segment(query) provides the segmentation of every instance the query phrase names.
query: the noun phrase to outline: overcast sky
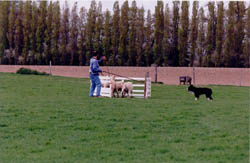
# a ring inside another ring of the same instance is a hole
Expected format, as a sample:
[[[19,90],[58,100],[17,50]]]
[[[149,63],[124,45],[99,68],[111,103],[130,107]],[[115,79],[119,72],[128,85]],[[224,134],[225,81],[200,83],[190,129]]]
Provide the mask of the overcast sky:
[[[154,12],[156,4],[157,4],[157,0],[136,0],[137,4],[137,7],[141,8],[143,6],[145,10],[146,10],[150,9],[152,13],[153,12]],[[90,5],[92,0],[67,0],[70,6],[71,7],[76,1],[78,4],[78,8],[80,8],[83,6],[87,9],[89,9]],[[116,0],[100,0],[102,3],[102,10],[105,11],[108,9],[111,11],[113,11],[113,5]],[[171,10],[172,6],[172,0],[163,0],[164,4],[164,8],[165,6],[165,4],[168,3]],[[199,0],[200,4],[200,6],[204,6],[210,1],[204,0]],[[119,2],[119,3],[120,8],[125,0],[118,0]],[[224,0],[225,4],[226,9],[227,7],[227,2],[230,0]],[[128,0],[129,2],[129,6],[131,6],[133,0]],[[66,0],[60,0],[61,4],[63,5],[65,1]],[[190,8],[192,8],[192,6],[193,0],[191,0],[190,3]],[[98,5],[99,0],[96,0],[96,1]],[[239,1],[245,1],[243,0],[242,0]],[[218,0],[215,1],[218,2]],[[247,3],[247,0],[244,0],[246,1]],[[249,5],[249,0],[248,3]]]

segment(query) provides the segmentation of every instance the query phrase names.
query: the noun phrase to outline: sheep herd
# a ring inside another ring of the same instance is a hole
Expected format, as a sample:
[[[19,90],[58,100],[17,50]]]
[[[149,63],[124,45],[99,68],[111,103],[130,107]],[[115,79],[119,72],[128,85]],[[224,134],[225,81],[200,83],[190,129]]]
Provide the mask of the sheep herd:
[[[120,93],[121,95],[121,97],[132,97],[133,85],[133,83],[131,82],[124,82],[124,80],[120,81],[115,81],[115,76],[112,76],[111,79],[111,81],[102,82],[102,86],[103,88],[107,88],[111,87],[111,97],[120,97]]]

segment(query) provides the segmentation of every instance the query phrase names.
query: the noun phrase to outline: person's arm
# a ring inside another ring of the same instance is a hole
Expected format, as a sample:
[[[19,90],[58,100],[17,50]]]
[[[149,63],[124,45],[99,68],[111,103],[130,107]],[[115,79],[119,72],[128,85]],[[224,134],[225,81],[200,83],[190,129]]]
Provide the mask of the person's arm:
[[[92,72],[102,72],[102,71],[99,66],[98,62],[100,61],[97,60],[93,63],[92,68]]]
[[[104,62],[103,61],[102,57],[101,59],[98,60],[98,63]]]
[[[98,60],[98,63],[100,63],[106,60],[106,56],[102,56],[100,60]]]

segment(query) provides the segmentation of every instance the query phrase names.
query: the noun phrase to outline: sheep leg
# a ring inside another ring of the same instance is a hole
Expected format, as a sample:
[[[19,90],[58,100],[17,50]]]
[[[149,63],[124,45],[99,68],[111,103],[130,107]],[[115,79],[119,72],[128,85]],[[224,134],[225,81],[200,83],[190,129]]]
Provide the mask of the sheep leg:
[[[129,91],[128,89],[128,95],[131,99],[131,94],[132,94],[130,89]]]
[[[115,97],[119,98],[119,94],[117,89],[115,89],[116,94],[117,96]]]
[[[121,93],[122,91],[122,98],[124,98],[124,89],[123,87]]]

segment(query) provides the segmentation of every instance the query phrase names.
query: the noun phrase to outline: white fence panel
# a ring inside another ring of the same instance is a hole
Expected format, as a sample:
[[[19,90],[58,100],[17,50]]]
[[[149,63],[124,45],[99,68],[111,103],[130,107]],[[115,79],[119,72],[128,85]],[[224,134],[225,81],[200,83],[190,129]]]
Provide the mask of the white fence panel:
[[[116,77],[115,79],[116,81],[120,81],[124,80],[125,81],[127,80],[144,81],[144,84],[133,84],[133,86],[132,97],[141,98],[146,98],[151,97],[151,78],[147,77],[148,78],[136,78],[130,77],[126,78],[122,77]],[[106,88],[102,87],[101,90],[101,96],[108,97],[112,97],[111,89],[111,85],[110,83],[109,88]],[[111,77],[109,76],[101,76],[99,77],[102,83],[109,82],[111,82]],[[96,95],[96,91],[95,89],[94,95]],[[143,91],[141,88],[144,88]],[[140,89],[136,89],[136,88],[140,88]],[[146,85],[146,89],[145,87]]]
[[[144,93],[144,90],[133,90],[133,92],[138,93]]]
[[[133,87],[144,87],[146,85],[142,84],[133,84]]]

